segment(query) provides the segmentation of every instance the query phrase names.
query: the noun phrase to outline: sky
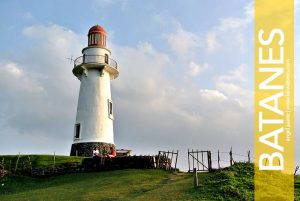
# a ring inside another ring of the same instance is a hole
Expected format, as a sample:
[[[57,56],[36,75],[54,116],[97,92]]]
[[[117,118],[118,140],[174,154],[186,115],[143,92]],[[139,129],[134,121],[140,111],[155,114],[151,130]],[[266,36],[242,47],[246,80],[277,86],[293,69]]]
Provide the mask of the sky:
[[[0,93],[0,154],[30,154],[37,153],[69,155],[72,142],[80,82],[72,73],[73,64],[66,58],[76,58],[81,56],[81,50],[87,46],[87,32],[91,26],[98,24],[107,30],[107,46],[112,52],[112,56],[118,63],[120,76],[111,82],[114,105],[114,135],[117,148],[132,149],[134,154],[155,154],[160,150],[179,150],[179,164],[182,169],[187,166],[187,150],[192,149],[228,152],[231,146],[234,153],[245,155],[249,149],[253,154],[254,126],[253,90],[254,82],[254,48],[253,1],[238,0],[191,0],[187,1],[171,0],[162,1],[114,0],[57,0],[47,1],[31,0],[25,1],[5,0],[0,2]],[[300,40],[299,17],[299,1],[295,1],[295,91],[299,90],[299,54]],[[295,94],[295,143],[300,140],[298,132],[300,93]],[[295,161],[300,164],[300,156],[296,154]],[[229,156],[224,154],[220,159],[228,160]],[[300,146],[296,146],[295,153],[300,152]],[[245,158],[236,156],[237,161]]]

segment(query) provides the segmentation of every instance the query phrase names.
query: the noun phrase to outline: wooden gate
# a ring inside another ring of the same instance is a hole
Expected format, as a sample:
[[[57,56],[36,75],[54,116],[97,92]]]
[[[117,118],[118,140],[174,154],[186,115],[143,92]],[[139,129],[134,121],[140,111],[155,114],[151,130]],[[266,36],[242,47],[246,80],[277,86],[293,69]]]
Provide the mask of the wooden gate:
[[[188,150],[188,160],[189,172],[193,172],[193,171],[195,167],[197,171],[208,171],[208,172],[212,171],[212,164],[211,157],[211,153],[212,152],[208,151]]]

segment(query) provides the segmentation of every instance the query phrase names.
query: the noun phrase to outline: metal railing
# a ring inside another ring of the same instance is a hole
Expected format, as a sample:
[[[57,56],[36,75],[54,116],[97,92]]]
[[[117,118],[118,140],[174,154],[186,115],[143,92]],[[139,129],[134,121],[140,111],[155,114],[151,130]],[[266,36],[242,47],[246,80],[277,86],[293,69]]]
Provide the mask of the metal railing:
[[[82,64],[107,64],[116,69],[117,69],[117,62],[114,60],[104,55],[84,55],[79,57],[74,60],[74,67],[75,67]]]

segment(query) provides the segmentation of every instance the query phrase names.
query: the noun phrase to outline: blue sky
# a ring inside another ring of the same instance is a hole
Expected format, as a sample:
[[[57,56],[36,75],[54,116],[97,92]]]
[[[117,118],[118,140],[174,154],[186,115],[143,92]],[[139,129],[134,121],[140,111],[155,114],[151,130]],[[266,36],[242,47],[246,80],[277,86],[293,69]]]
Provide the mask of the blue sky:
[[[247,149],[253,150],[253,1],[227,0],[151,1],[125,0],[57,1],[17,1],[0,1],[0,66],[2,70],[0,77],[1,102],[0,115],[0,134],[2,138],[0,142],[0,154],[31,153],[51,153],[55,151],[60,154],[69,154],[72,138],[80,82],[71,73],[72,66],[66,58],[71,56],[76,57],[81,56],[81,51],[87,44],[87,33],[89,28],[96,24],[103,26],[108,33],[108,46],[120,67],[120,77],[112,82],[113,98],[115,105],[115,141],[118,148],[133,149],[135,154],[154,154],[157,150],[178,149],[184,154],[188,148],[218,150],[228,150],[232,145],[237,153],[246,153]],[[295,25],[296,56],[299,48],[299,28]]]

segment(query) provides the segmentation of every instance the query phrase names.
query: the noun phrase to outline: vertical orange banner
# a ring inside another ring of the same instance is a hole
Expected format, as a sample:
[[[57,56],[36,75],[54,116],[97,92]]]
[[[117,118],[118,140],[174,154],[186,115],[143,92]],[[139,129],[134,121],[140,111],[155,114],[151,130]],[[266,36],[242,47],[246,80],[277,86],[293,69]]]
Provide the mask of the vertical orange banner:
[[[293,78],[294,68],[294,0],[255,0],[255,64],[255,200],[277,200],[283,201],[285,200],[294,201],[294,103],[294,82]]]

